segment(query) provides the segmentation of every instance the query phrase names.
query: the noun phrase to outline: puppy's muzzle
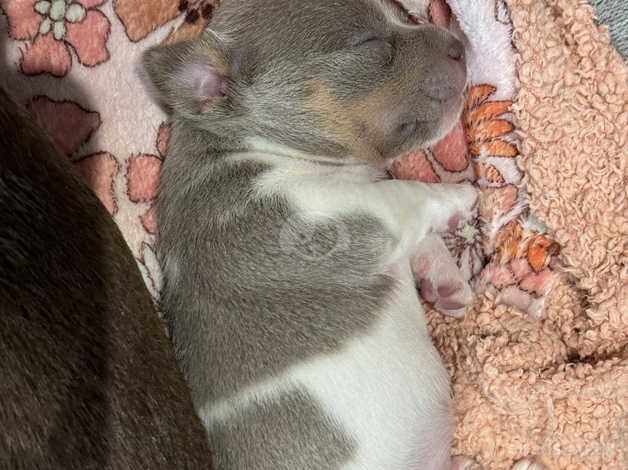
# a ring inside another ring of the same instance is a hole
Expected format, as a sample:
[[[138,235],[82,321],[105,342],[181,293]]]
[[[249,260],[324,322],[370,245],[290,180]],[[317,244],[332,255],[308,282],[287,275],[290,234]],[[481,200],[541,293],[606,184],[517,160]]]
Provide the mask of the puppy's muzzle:
[[[467,76],[465,58],[465,51],[463,43],[451,34],[439,28],[437,32],[433,30],[426,33],[424,40],[430,44],[433,48],[433,62],[429,76],[421,83],[421,89],[428,97],[440,102],[446,102],[454,98],[461,96],[466,85]]]

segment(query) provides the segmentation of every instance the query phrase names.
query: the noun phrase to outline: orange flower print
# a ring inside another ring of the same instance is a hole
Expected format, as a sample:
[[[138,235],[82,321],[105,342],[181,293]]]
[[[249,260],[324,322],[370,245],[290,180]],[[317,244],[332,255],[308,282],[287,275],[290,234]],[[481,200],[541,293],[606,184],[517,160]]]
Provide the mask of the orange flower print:
[[[143,39],[156,29],[182,15],[184,19],[180,27],[172,31],[165,41],[169,43],[198,36],[208,24],[212,17],[217,0],[143,0],[139,2],[135,0],[114,0],[114,9],[124,26],[127,35],[131,41],[136,42]]]
[[[545,234],[538,231],[530,221],[530,217],[525,224],[520,218],[512,221],[501,228],[497,233],[494,239],[497,254],[496,261],[503,265],[515,260],[526,260],[531,270],[536,273],[540,273],[549,266],[553,258],[559,254],[560,250],[560,245],[555,241]],[[532,225],[530,228],[526,225]]]
[[[479,213],[481,218],[485,221],[492,221],[514,209],[520,200],[519,195],[519,189],[514,185],[508,184],[497,188],[491,187],[483,189],[479,196]]]
[[[497,250],[497,260],[502,264],[504,264],[516,257],[523,235],[523,228],[518,218],[503,226],[492,239],[492,241]],[[487,247],[485,251],[488,253],[493,253],[493,247]]]
[[[472,164],[475,175],[480,175],[487,183],[500,184],[505,183],[505,179],[500,172],[495,166],[474,160]]]
[[[542,271],[549,265],[552,258],[560,253],[560,247],[558,243],[543,234],[536,234],[528,241],[525,256],[532,268],[536,273],[540,273]]]
[[[90,139],[92,134],[100,127],[101,121],[98,112],[90,111],[71,101],[58,101],[52,100],[45,96],[36,96],[30,102],[28,107],[38,124],[51,135],[60,150],[72,160],[78,172],[99,198],[103,204],[112,215],[116,213],[118,209],[114,192],[114,180],[119,170],[119,164],[114,156],[107,152],[97,152],[86,155],[77,155],[81,146]]]
[[[460,121],[448,134],[430,148],[426,150],[413,151],[396,158],[390,169],[391,175],[397,179],[414,180],[428,183],[447,182],[458,182],[465,179],[465,174],[459,174],[468,168],[469,162],[467,155],[467,147],[465,139],[465,132]]]
[[[496,87],[489,85],[476,85],[469,88],[463,113],[463,120],[468,148],[470,155],[475,158],[486,156],[515,158],[518,153],[516,145],[503,138],[514,130],[513,124],[507,120],[497,118],[509,111],[513,101],[506,100],[500,101],[488,101],[489,97],[495,93]]]
[[[167,144],[170,133],[170,126],[163,122],[159,129],[156,143],[157,155],[151,154],[144,154],[134,155],[129,158],[127,173],[127,180],[128,196],[131,201],[135,203],[149,203],[149,207],[140,217],[141,222],[146,231],[152,234],[156,234],[156,210],[153,203],[157,193],[161,168],[166,152]]]
[[[57,77],[65,76],[70,68],[72,61],[71,51],[73,50],[79,62],[87,67],[93,67],[107,60],[110,56],[106,46],[110,30],[110,23],[106,16],[95,7],[103,4],[106,0],[0,0],[0,6],[7,16],[10,36],[17,40],[28,41],[20,62],[21,71],[27,75],[37,75],[45,72]]]

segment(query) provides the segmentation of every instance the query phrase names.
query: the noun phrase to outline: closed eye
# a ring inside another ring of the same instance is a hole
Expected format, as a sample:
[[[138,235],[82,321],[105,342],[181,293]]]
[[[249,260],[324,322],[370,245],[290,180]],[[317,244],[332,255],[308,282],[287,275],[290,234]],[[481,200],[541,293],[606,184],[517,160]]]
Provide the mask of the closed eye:
[[[376,53],[384,59],[385,65],[389,65],[393,62],[395,53],[394,45],[389,41],[376,36],[365,35],[357,38],[353,41],[352,46],[360,48],[368,48]]]

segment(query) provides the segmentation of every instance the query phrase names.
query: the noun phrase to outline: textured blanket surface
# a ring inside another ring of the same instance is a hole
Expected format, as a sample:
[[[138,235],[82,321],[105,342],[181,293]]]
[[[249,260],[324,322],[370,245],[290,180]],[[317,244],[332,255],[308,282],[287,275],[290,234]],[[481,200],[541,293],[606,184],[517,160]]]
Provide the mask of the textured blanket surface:
[[[457,412],[456,452],[473,455],[488,468],[507,468],[513,459],[534,454],[550,468],[627,469],[628,358],[625,350],[628,331],[628,287],[627,254],[628,232],[626,131],[628,94],[626,66],[610,44],[607,31],[594,25],[592,8],[578,0],[508,0],[514,29],[518,91],[513,109],[521,138],[519,165],[524,171],[531,207],[545,224],[552,228],[563,249],[561,257],[567,273],[548,297],[545,320],[535,321],[483,298],[460,323],[431,314],[432,332],[452,371]]]
[[[508,468],[519,458],[535,455],[550,468],[627,469],[628,362],[626,340],[628,332],[627,203],[627,161],[628,96],[626,67],[610,43],[607,28],[594,24],[592,8],[580,0],[484,0],[480,2],[456,0],[451,7],[491,7],[486,20],[499,21],[509,32],[512,21],[512,83],[496,83],[490,67],[478,67],[475,82],[481,100],[467,110],[493,122],[475,132],[501,132],[508,144],[515,143],[513,129],[501,121],[513,122],[519,137],[517,163],[527,189],[529,206],[562,246],[560,258],[565,273],[546,299],[544,317],[539,321],[483,295],[463,320],[445,318],[433,311],[428,314],[432,334],[452,376],[456,408],[455,453],[473,456],[488,469]],[[140,52],[151,45],[197,34],[211,20],[212,0],[0,0],[0,83],[26,104],[76,165],[120,225],[153,295],[158,293],[161,278],[154,254],[155,216],[152,206],[169,133],[165,117],[147,97],[135,70]],[[431,151],[428,156],[437,174],[449,164],[456,174],[472,177],[475,172],[450,149]],[[504,60],[487,38],[477,37],[488,45],[476,49],[490,60]],[[513,101],[505,120],[499,104],[482,108],[483,103]],[[511,146],[498,145],[514,162]],[[414,0],[418,8],[428,8],[428,0]]]

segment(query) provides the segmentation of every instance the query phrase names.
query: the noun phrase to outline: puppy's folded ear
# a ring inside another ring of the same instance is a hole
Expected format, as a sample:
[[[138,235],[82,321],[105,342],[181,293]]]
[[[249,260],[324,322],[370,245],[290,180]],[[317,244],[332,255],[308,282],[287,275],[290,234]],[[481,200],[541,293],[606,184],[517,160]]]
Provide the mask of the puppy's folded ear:
[[[224,106],[228,100],[228,85],[231,73],[228,55],[223,43],[212,32],[207,32],[201,37],[169,45],[161,45],[150,48],[143,54],[142,63],[145,79],[149,82],[157,100],[167,111],[191,118],[210,112],[217,107]]]

